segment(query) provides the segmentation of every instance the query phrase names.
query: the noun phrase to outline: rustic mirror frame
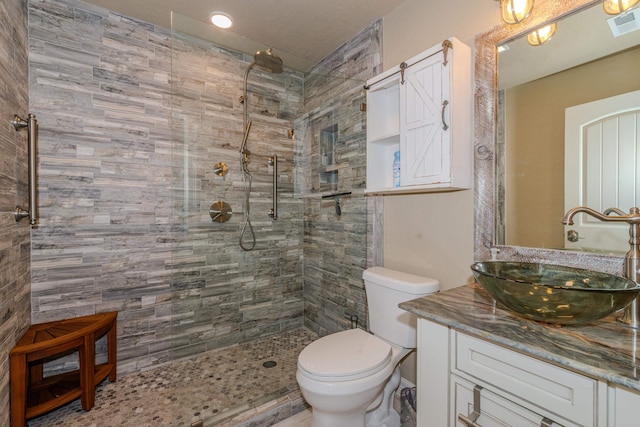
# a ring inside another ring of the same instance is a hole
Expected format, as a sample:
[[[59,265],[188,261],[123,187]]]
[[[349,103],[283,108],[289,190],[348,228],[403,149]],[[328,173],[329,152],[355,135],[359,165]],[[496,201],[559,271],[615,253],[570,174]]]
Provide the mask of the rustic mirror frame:
[[[474,140],[475,208],[475,252],[474,256],[477,261],[492,259],[492,248],[498,259],[559,264],[587,268],[622,275],[623,258],[619,256],[600,255],[591,253],[502,245],[496,245],[497,213],[497,204],[499,193],[496,163],[499,159],[497,155],[497,46],[524,35],[534,29],[550,21],[554,21],[589,7],[596,6],[602,0],[537,0],[531,16],[521,24],[511,25],[501,24],[475,37],[475,71]]]

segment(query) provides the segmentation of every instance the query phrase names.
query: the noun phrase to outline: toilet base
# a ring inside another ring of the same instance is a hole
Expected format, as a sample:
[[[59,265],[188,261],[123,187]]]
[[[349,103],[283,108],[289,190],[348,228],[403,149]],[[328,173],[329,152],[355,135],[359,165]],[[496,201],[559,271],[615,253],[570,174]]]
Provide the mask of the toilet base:
[[[379,406],[366,413],[365,427],[400,427],[400,416],[393,407],[395,392],[399,386],[401,379],[400,366],[398,365],[395,369],[392,375],[386,384],[384,390],[383,389],[382,401]]]
[[[348,427],[365,426],[365,416],[363,412],[350,414],[338,413],[328,413],[319,411],[315,408],[312,408],[312,427]]]

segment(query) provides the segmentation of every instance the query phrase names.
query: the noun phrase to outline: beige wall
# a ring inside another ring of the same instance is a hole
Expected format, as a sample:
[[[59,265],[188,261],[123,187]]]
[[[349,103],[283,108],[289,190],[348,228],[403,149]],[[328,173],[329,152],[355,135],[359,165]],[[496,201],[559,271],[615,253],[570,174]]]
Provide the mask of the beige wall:
[[[472,47],[476,35],[489,29],[500,23],[498,4],[492,0],[406,0],[383,18],[383,68],[387,69],[437,44],[441,43],[443,39],[453,36]]]
[[[473,262],[474,242],[474,199],[472,189],[458,192],[411,195],[387,196],[384,200],[384,263],[386,267],[435,278],[441,282],[443,289],[449,289],[472,281],[469,266]],[[497,3],[492,0],[407,0],[383,18],[383,66],[385,70],[441,42],[445,38],[453,36],[473,48],[475,36],[499,24],[499,12]],[[415,352],[402,365],[402,376],[411,382],[416,383]]]
[[[472,189],[450,193],[439,193],[385,197],[384,224],[384,264],[388,267],[439,279],[444,290],[468,283],[471,279],[469,266],[473,261],[473,234],[474,200]],[[499,11],[497,3],[491,0],[474,1],[462,0],[407,0],[383,18],[383,68],[387,69],[439,43],[452,35],[473,48],[475,36],[499,24]]]

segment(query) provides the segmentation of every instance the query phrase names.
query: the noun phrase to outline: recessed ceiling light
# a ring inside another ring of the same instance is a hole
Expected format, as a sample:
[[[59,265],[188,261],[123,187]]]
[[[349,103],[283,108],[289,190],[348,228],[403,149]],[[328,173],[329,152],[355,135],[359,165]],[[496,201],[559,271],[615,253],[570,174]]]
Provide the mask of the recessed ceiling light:
[[[231,16],[223,12],[216,11],[212,13],[210,18],[212,23],[216,26],[223,29],[230,28],[233,24]]]

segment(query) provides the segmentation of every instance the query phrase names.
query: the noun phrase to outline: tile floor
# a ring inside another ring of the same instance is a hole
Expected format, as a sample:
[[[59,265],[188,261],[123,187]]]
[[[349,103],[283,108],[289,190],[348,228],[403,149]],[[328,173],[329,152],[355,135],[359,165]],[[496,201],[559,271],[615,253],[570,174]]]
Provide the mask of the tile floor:
[[[306,404],[300,395],[295,377],[297,358],[300,351],[318,336],[305,329],[299,329],[278,335],[206,353],[197,357],[141,372],[120,377],[115,383],[103,382],[96,390],[96,404],[92,410],[85,412],[81,408],[79,399],[57,410],[29,421],[27,427],[108,427],[131,426],[140,427],[191,426],[201,420],[203,427],[214,426],[227,427],[238,426],[257,427],[270,426],[306,408]],[[272,361],[278,363],[273,367],[265,367],[263,363]]]

